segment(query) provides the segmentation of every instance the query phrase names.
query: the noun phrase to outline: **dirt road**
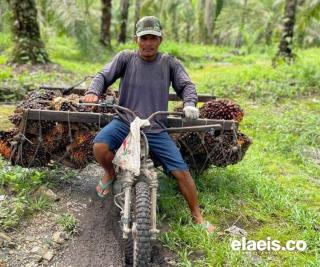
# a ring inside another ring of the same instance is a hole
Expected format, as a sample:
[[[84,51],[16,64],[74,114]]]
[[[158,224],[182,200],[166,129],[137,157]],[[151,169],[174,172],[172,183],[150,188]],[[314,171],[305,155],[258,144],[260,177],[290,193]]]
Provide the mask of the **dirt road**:
[[[125,266],[123,256],[122,240],[118,221],[119,218],[110,196],[104,202],[96,198],[94,189],[97,182],[103,171],[97,165],[91,164],[81,172],[69,183],[62,185],[54,191],[60,199],[51,211],[39,214],[24,222],[15,232],[9,233],[15,247],[0,250],[0,258],[3,258],[6,267],[26,266],[27,267],[44,266],[71,267],[112,266],[116,267]],[[53,236],[62,229],[56,223],[58,215],[66,212],[73,214],[79,221],[79,233],[58,244],[55,242]],[[173,266],[175,257],[172,253],[165,249],[158,242],[153,245],[152,255],[153,263],[149,266]]]

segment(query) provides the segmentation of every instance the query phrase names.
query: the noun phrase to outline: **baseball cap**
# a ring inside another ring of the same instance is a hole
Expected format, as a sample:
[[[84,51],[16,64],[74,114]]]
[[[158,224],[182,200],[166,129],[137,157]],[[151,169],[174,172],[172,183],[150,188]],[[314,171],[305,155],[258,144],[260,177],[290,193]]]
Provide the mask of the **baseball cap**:
[[[136,36],[141,36],[149,34],[158,36],[162,36],[162,31],[161,33],[162,28],[159,19],[153,16],[145,16],[138,21],[136,25]]]

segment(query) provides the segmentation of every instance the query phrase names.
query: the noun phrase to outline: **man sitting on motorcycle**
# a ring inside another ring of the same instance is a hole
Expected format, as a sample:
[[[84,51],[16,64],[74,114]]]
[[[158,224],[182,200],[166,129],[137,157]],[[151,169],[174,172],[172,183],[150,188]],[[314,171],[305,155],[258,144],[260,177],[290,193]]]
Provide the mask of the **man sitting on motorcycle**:
[[[111,84],[112,85],[120,77],[119,99],[119,105],[131,109],[143,120],[156,111],[163,111],[168,109],[169,89],[171,85],[179,97],[183,100],[184,106],[183,111],[187,119],[198,119],[199,111],[196,106],[197,98],[195,87],[184,68],[178,60],[166,54],[158,52],[159,47],[162,42],[162,29],[159,21],[156,17],[148,16],[141,19],[137,22],[135,40],[138,46],[138,51],[122,51],[95,76],[83,100],[92,103],[98,102],[99,98]],[[216,228],[204,220],[199,207],[196,186],[186,164],[183,159],[179,150],[166,131],[166,117],[159,117],[151,122],[151,126],[143,130],[147,136],[151,154],[162,164],[164,169],[176,178],[179,188],[191,211],[194,222],[205,227],[210,234]],[[115,173],[112,162],[114,155],[113,151],[119,148],[130,130],[128,125],[118,118],[114,118],[111,122],[104,127],[95,137],[93,150],[96,159],[104,169],[105,173],[96,188],[99,197],[105,197],[109,192]]]

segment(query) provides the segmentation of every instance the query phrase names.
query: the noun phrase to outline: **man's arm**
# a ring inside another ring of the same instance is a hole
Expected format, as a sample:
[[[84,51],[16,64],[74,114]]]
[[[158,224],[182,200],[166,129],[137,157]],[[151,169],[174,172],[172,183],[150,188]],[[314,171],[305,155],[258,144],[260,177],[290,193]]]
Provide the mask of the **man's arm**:
[[[95,77],[92,81],[83,99],[84,102],[97,102],[100,96],[105,92],[107,88],[111,85],[119,78],[123,75],[125,68],[126,61],[128,57],[128,52],[119,52],[115,57],[110,63],[106,64],[104,68],[99,72],[97,73]]]
[[[189,77],[181,63],[177,60],[173,59],[171,67],[172,71],[172,85],[178,96],[183,99],[184,107],[183,111],[184,111],[186,117],[192,119],[197,119],[199,116],[199,111],[196,107],[196,102],[197,104],[198,99],[196,91],[195,86]]]

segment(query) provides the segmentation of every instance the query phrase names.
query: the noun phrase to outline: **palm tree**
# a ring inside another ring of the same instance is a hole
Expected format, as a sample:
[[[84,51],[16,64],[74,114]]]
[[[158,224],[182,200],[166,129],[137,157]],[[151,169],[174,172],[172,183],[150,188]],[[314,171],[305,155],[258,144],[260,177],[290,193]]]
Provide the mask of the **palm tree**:
[[[204,14],[205,22],[205,43],[209,44],[210,43],[212,42],[213,24],[214,18],[213,19],[214,13],[214,7],[213,0],[206,0],[205,3],[205,10]]]
[[[120,10],[121,8],[120,15],[121,19],[120,32],[118,39],[119,43],[125,43],[126,41],[126,35],[128,19],[128,18],[129,0],[121,0],[120,5]]]
[[[189,0],[185,0],[183,12],[183,19],[185,22],[185,40],[186,42],[190,42],[192,39],[192,34],[194,27],[193,28],[195,17],[195,7],[193,3],[194,1]]]
[[[278,56],[285,58],[285,59],[290,61],[293,57],[292,49],[295,21],[296,12],[297,4],[297,0],[286,0],[285,8],[285,12],[283,20],[283,28],[280,42],[279,47]]]
[[[311,43],[314,41],[319,40],[319,33],[317,24],[319,24],[320,18],[320,0],[311,0],[307,1],[303,0],[299,0],[297,8],[300,16],[296,18],[296,26],[295,26],[299,45],[301,46],[305,44],[305,41]]]
[[[199,41],[200,43],[204,43],[205,41],[205,33],[204,18],[205,0],[199,0],[197,3],[197,15],[198,27]]]
[[[12,53],[12,57],[11,61],[20,64],[29,62],[33,64],[40,63],[44,64],[49,62],[49,58],[45,48],[44,44],[41,39],[39,27],[37,19],[37,13],[36,4],[34,0],[8,0],[9,5],[12,12],[12,29],[14,37],[15,45]]]
[[[135,21],[134,26],[134,36],[135,34],[135,30],[136,32],[135,25],[136,25],[140,18],[141,10],[141,2],[140,0],[136,0],[135,5],[135,16],[134,21],[135,19],[134,23]]]
[[[242,32],[244,29],[246,21],[247,16],[248,0],[244,0],[242,12],[240,24],[238,35],[235,45],[236,48],[239,48],[242,44],[243,40]]]
[[[100,38],[100,42],[105,46],[111,47],[111,38],[110,31],[111,19],[112,15],[111,14],[112,4],[112,0],[101,0],[102,7],[101,26]]]

